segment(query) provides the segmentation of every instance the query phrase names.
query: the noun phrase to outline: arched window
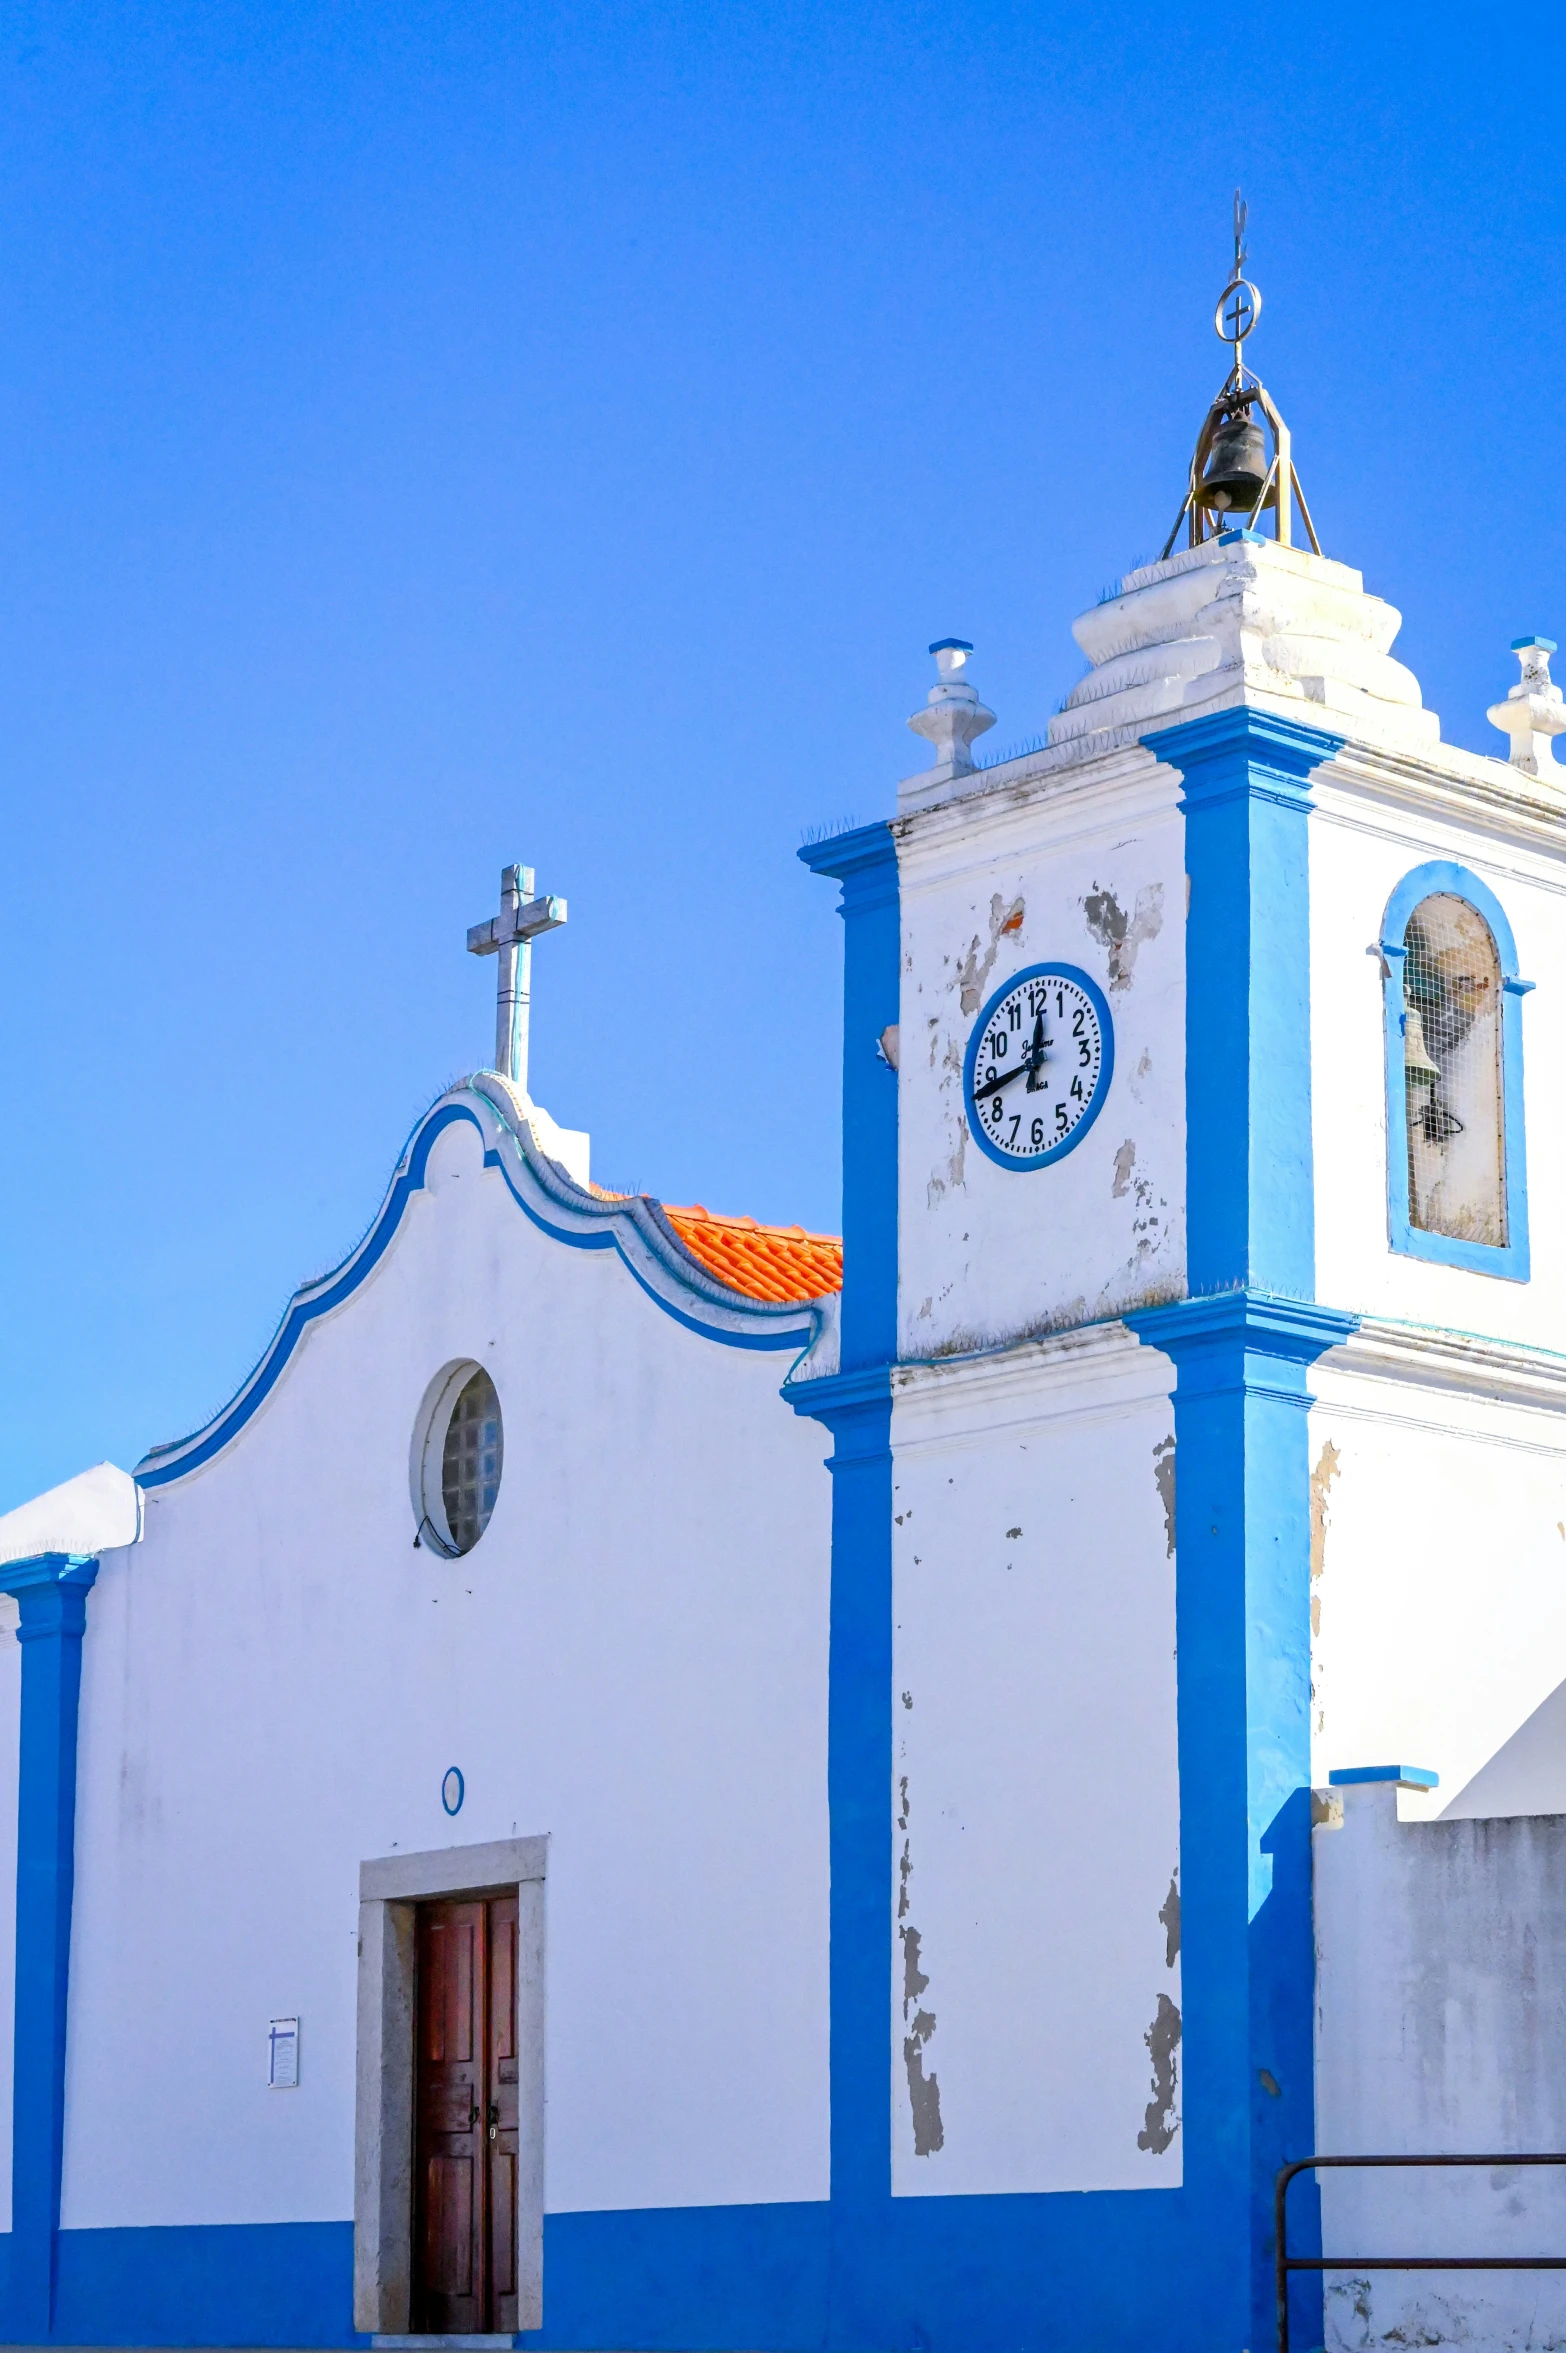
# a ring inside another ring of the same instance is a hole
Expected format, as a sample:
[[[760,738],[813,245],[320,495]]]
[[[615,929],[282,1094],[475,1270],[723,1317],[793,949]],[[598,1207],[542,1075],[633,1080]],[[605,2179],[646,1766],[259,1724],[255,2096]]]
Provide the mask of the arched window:
[[[1381,944],[1387,996],[1389,1202],[1392,1245],[1413,1254],[1520,1279],[1527,1278],[1526,1192],[1523,1180],[1520,996],[1530,984],[1518,980],[1511,931],[1497,901],[1477,877],[1444,862],[1415,870],[1392,896]]]

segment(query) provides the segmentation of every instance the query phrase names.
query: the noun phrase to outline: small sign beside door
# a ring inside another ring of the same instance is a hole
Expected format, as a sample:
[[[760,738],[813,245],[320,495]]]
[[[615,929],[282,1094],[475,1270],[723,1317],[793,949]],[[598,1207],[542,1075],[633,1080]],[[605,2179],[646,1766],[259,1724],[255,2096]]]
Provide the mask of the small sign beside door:
[[[299,2086],[299,2018],[276,2018],[270,2022],[269,2039],[269,2088],[290,2090]]]

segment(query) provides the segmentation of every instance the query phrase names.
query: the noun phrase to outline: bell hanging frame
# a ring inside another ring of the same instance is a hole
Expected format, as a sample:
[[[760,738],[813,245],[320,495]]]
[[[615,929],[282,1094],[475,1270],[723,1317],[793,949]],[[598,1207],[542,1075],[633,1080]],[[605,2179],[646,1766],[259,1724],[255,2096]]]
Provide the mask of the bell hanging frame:
[[[1207,412],[1193,452],[1186,493],[1159,558],[1162,562],[1170,556],[1183,523],[1188,523],[1188,545],[1193,548],[1234,528],[1253,529],[1270,502],[1273,507],[1276,542],[1283,546],[1293,545],[1293,511],[1296,504],[1313,552],[1320,556],[1322,551],[1292,456],[1292,443],[1288,427],[1260,379],[1254,377],[1247,388],[1237,350],[1235,367]],[[1204,506],[1200,495],[1203,474],[1220,426],[1242,408],[1260,407],[1274,444],[1270,464],[1255,505],[1248,511],[1232,507],[1215,515]]]

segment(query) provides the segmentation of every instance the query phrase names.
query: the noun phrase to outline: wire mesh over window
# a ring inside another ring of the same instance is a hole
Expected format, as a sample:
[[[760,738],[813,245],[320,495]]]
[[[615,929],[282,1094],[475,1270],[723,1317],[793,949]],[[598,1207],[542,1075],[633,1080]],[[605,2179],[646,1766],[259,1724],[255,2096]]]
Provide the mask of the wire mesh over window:
[[[454,1550],[461,1555],[473,1547],[488,1525],[498,1492],[503,1462],[503,1435],[499,1399],[489,1375],[481,1369],[475,1371],[458,1394],[445,1435],[442,1468],[442,1496],[447,1524]]]
[[[1410,918],[1403,938],[1404,1078],[1407,1109],[1409,1218],[1417,1229],[1499,1247],[1507,1243],[1501,1036],[1502,980],[1499,958],[1489,925],[1466,900],[1439,893],[1422,900]]]

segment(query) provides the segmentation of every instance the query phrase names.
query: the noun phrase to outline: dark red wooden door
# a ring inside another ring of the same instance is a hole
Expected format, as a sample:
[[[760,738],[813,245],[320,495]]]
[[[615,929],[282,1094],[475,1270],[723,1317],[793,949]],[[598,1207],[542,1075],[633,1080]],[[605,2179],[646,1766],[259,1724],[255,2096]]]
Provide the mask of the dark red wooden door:
[[[517,2130],[516,1970],[518,1898],[513,1895],[421,1905],[418,1922],[418,1967],[413,2325],[420,2334],[512,2333],[517,2325],[516,2200]]]
[[[488,1907],[489,1949],[488,2127],[490,2327],[500,2333],[515,2333],[518,2323],[517,2236],[518,2073],[516,1988],[519,1903],[515,1894],[492,1899]]]

